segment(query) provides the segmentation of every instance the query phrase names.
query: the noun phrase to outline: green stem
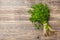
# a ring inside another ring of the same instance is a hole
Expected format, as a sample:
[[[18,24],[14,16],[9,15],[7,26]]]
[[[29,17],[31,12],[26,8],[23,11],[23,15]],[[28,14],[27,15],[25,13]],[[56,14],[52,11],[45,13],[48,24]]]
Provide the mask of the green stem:
[[[45,36],[49,35],[48,32],[50,26],[46,23],[43,24],[44,28],[43,26],[43,32]]]
[[[51,35],[55,33],[55,30],[51,29],[51,28],[48,23],[44,23],[43,25],[44,27],[43,31],[45,36],[47,36]]]
[[[44,26],[44,30],[49,30],[50,26],[49,27],[48,23],[44,23],[43,26]]]

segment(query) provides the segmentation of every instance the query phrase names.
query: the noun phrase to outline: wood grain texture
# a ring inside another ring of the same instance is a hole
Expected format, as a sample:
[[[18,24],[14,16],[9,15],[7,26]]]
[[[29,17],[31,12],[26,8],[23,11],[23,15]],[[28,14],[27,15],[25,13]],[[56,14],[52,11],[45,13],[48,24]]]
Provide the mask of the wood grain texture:
[[[0,40],[56,40],[60,40],[60,0],[5,0],[7,1],[3,0],[0,0]],[[56,32],[53,36],[47,37],[43,36],[43,31],[42,33],[43,30],[42,29],[38,30],[35,29],[34,24],[32,24],[29,20],[30,15],[29,15],[27,11],[30,9],[31,5],[39,3],[42,2],[48,4],[48,5],[50,9],[50,18],[49,23],[52,28],[56,30]],[[38,38],[39,35],[39,39]]]

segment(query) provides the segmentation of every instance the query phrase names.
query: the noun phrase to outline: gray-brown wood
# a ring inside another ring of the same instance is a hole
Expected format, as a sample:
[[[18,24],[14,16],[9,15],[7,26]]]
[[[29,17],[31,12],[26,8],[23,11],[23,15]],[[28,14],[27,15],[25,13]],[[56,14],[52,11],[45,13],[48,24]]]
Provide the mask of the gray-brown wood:
[[[60,21],[60,0],[0,0],[0,40],[60,40],[60,23],[59,25]],[[55,35],[51,36],[52,37],[47,37],[43,36],[43,34],[42,30],[36,30],[34,26],[29,20],[30,15],[29,15],[27,11],[28,11],[29,8],[30,10],[31,5],[38,3],[39,3],[42,2],[48,4],[48,5],[50,8],[50,16],[51,14],[50,18],[49,23],[52,28],[56,30],[56,31]],[[39,36],[39,37],[38,38],[38,36]]]

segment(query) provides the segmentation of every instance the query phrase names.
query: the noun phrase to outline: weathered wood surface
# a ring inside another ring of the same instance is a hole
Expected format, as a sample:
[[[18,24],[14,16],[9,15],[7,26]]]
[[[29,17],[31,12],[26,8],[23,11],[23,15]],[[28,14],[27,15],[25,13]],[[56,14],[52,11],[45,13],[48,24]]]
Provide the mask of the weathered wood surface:
[[[0,40],[60,40],[60,27],[58,26],[60,26],[59,22],[60,24],[60,0],[0,0]],[[42,33],[43,33],[42,30],[39,31],[35,29],[34,25],[29,21],[29,17],[31,16],[27,13],[27,11],[30,7],[31,5],[36,3],[40,3],[41,2],[48,4],[49,8],[50,6],[51,12],[50,10],[51,14],[50,12],[51,16],[50,17],[49,24],[50,24],[52,28],[56,30],[56,34],[54,36],[50,37],[44,37]],[[37,38],[38,36],[39,34],[39,39]]]

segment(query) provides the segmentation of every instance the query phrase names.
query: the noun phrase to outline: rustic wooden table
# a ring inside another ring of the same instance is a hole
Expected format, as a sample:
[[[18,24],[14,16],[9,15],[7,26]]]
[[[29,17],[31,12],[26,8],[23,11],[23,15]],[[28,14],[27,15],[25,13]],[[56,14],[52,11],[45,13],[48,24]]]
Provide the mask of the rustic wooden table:
[[[60,40],[60,27],[58,26],[60,26],[59,22],[60,24],[60,0],[0,0],[0,40],[56,40]],[[54,36],[48,37],[44,37],[42,33],[43,33],[42,30],[39,30],[39,31],[35,29],[34,25],[29,21],[29,16],[30,16],[27,12],[27,11],[30,7],[31,5],[36,3],[40,3],[41,2],[48,4],[49,8],[50,6],[51,12],[50,10],[51,14],[50,12],[51,16],[50,17],[49,24],[50,24],[52,28],[56,30],[56,34]],[[39,39],[38,38],[39,35]]]

